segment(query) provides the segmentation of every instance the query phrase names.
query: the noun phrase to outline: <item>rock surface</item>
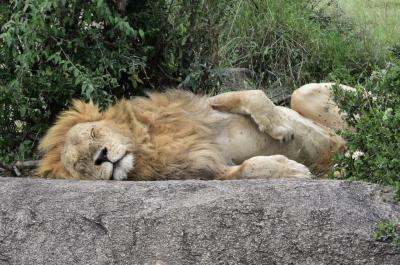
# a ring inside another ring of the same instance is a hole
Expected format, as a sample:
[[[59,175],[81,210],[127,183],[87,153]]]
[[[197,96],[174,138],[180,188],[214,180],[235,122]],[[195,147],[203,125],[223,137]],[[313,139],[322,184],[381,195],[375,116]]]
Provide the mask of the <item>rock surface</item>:
[[[180,181],[158,182],[103,182],[0,178],[0,264],[153,264],[157,265],[182,264],[384,264],[400,264],[400,247],[392,244],[373,241],[371,236],[377,224],[385,220],[400,221],[400,205],[390,201],[390,194],[383,192],[379,186],[340,181],[253,180],[247,181]]]
[[[234,90],[239,90],[254,89],[252,80],[255,75],[255,73],[249,69],[245,68],[225,68],[222,72],[222,86],[223,88],[227,88],[229,91]]]

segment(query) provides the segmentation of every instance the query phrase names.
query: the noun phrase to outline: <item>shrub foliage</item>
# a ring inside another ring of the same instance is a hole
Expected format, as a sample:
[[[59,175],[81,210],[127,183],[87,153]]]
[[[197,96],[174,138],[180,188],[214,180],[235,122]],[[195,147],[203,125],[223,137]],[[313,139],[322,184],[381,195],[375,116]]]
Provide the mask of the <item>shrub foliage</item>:
[[[400,61],[395,64],[391,64],[384,70],[376,71],[366,83],[364,87],[358,87],[356,93],[344,92],[336,88],[335,93],[342,110],[346,113],[348,123],[354,128],[354,131],[346,131],[342,133],[347,142],[348,149],[347,154],[337,157],[337,169],[339,169],[344,177],[375,182],[396,187],[400,199],[400,85]]]

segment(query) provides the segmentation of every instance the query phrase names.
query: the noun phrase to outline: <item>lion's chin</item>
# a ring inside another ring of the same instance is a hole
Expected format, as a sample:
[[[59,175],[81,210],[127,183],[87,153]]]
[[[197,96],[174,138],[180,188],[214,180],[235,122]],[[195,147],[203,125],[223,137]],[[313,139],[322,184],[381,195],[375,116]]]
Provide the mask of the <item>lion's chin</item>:
[[[114,170],[113,175],[113,180],[127,180],[129,172],[133,169],[134,165],[134,156],[131,154],[127,154],[124,158],[119,161]]]

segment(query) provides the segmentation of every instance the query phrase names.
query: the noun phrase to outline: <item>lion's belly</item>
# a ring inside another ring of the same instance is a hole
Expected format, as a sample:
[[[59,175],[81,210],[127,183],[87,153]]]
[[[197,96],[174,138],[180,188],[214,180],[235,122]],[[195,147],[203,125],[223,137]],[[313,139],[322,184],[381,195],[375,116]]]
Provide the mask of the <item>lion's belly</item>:
[[[219,112],[217,113],[219,121],[216,127],[216,138],[215,140],[221,152],[227,160],[237,164],[251,157],[259,155],[272,155],[273,153],[267,152],[270,150],[269,146],[275,144],[273,139],[266,134],[260,132],[257,126],[249,117],[239,114],[223,113]]]
[[[238,164],[251,157],[261,155],[267,156],[280,154],[301,163],[311,166],[315,163],[324,160],[330,161],[331,157],[343,144],[340,137],[331,136],[329,132],[308,120],[288,109],[284,109],[283,115],[290,117],[290,122],[295,130],[295,139],[286,143],[282,143],[272,138],[267,134],[259,131],[257,125],[248,116],[236,114],[216,112],[219,121],[216,127],[216,137],[215,141],[227,161]]]

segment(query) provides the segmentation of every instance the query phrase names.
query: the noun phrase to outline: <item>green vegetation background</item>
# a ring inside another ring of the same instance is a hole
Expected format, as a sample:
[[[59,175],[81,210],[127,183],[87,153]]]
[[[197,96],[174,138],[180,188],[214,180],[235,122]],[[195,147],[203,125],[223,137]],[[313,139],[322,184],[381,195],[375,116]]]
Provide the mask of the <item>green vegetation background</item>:
[[[400,44],[395,22],[385,28],[395,32],[379,35],[379,24],[365,25],[373,20],[362,20],[359,15],[350,13],[354,8],[346,5],[344,11],[337,1],[303,0],[142,0],[130,1],[126,8],[117,8],[126,1],[40,0],[14,0],[0,2],[0,161],[7,163],[20,159],[36,158],[35,149],[40,138],[54,120],[58,112],[66,108],[73,97],[96,101],[103,107],[122,97],[141,95],[145,91],[183,84],[185,88],[200,93],[219,93],[223,69],[230,67],[243,67],[252,70],[256,87],[266,90],[273,89],[291,90],[308,82],[337,81],[358,87],[358,93],[351,95],[336,93],[356,131],[343,133],[349,143],[349,155],[339,157],[334,171],[340,171],[344,177],[368,180],[400,187],[399,137],[400,113],[398,109],[400,94],[400,65],[398,61]],[[364,154],[354,159],[354,151]],[[374,102],[365,93],[373,94]],[[346,12],[356,19],[346,16]]]

